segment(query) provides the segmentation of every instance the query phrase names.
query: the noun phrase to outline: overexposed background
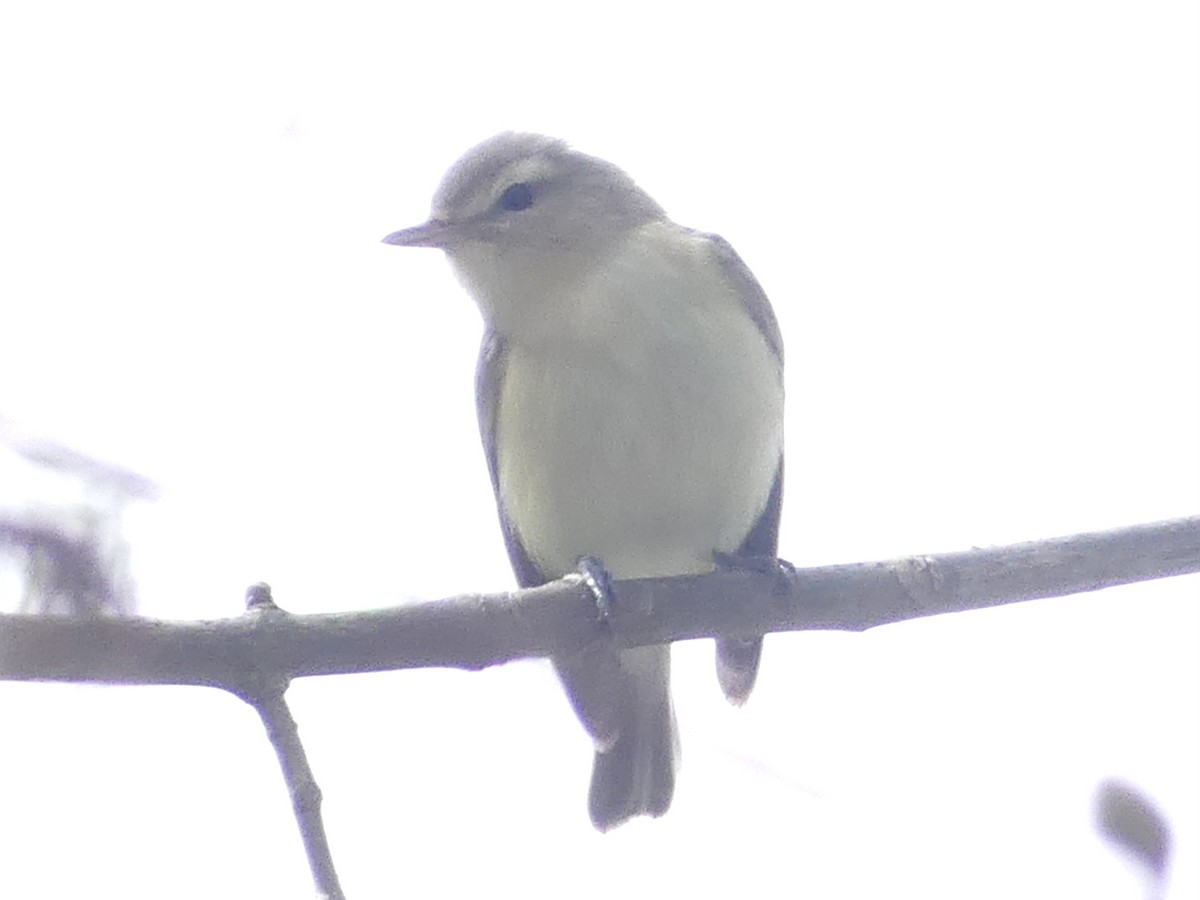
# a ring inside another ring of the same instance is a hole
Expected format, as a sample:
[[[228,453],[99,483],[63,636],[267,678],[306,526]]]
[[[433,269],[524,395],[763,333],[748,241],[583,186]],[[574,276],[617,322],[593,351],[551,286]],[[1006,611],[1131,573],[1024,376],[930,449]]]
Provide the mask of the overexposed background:
[[[622,165],[681,222],[727,236],[773,297],[788,351],[788,468],[781,553],[801,566],[967,548],[1192,514],[1200,510],[1200,12],[1197,2],[808,2],[795,5],[272,3],[8,5],[0,16],[0,412],[26,427],[154,476],[165,497],[131,512],[128,531],[144,614],[176,618],[239,615],[245,585],[265,579],[292,612],[347,610],[511,586],[475,428],[472,382],[480,319],[437,253],[380,246],[384,233],[423,220],[440,174],[472,143],[508,127],[548,132]],[[1096,836],[1090,820],[1097,781],[1120,776],[1157,801],[1176,833],[1170,898],[1200,895],[1200,581],[1191,577],[849,634],[773,635],[753,700],[736,712],[719,697],[708,643],[679,645],[674,669],[685,762],[670,815],[598,836],[585,815],[591,750],[544,662],[525,662],[477,674],[431,671],[299,681],[289,694],[322,789],[334,853],[348,896],[691,896],[1141,898],[1138,874]],[[276,762],[253,710],[215,691],[0,683],[0,894],[17,897],[307,897],[311,885]],[[0,504],[27,500],[29,481],[0,480]]]

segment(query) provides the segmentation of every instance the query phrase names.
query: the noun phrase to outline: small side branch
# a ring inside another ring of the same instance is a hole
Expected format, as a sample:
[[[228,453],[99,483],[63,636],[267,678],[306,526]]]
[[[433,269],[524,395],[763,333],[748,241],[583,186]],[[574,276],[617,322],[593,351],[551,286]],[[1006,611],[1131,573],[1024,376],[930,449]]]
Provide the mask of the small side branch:
[[[308,761],[298,728],[284,697],[289,682],[266,674],[255,683],[247,683],[236,693],[258,712],[277,755],[289,794],[319,900],[344,900],[321,815],[322,794]],[[264,618],[285,617],[289,615],[275,605],[268,586],[259,583],[247,591],[247,606],[249,615]]]

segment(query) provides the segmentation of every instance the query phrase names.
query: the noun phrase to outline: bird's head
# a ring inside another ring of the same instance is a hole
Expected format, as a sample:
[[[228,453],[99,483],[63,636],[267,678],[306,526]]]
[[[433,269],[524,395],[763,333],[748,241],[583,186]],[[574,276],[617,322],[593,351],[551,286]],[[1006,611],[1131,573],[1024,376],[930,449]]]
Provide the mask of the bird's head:
[[[663,218],[663,209],[614,164],[571,150],[564,142],[535,134],[508,132],[496,136],[471,149],[449,169],[435,195],[429,222],[388,235],[383,242],[403,246],[434,247],[444,250],[463,284],[482,309],[491,326],[504,331],[511,320],[536,315],[605,256],[605,251],[645,223]]]

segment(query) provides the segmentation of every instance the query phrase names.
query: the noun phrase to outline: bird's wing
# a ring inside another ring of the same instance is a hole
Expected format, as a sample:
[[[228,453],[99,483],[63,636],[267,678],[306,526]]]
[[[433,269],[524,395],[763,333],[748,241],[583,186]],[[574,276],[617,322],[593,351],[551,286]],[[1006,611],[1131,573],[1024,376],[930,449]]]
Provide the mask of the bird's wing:
[[[540,585],[552,580],[539,570],[523,546],[505,511],[499,485],[496,432],[499,399],[503,381],[506,357],[504,340],[496,333],[488,329],[482,340],[476,371],[476,398],[478,423],[504,539],[510,561],[519,585],[525,587]]]
[[[629,721],[638,714],[638,707],[630,705],[630,698],[655,698],[654,684],[640,692],[634,687],[635,676],[625,670],[615,650],[598,642],[576,655],[554,658],[555,667],[574,710],[597,744],[613,750],[618,745],[624,749],[614,759],[619,773],[621,765],[641,764],[641,760],[628,754],[635,753],[638,740],[637,724]],[[506,355],[505,343],[499,335],[488,330],[482,341],[476,372],[477,416],[505,543],[516,579],[521,587],[538,586],[553,579],[540,571],[528,554],[507,515],[500,495],[496,438],[499,399],[503,383]],[[627,811],[624,791],[639,789],[640,781],[631,774],[626,780],[611,781],[615,778],[608,767],[593,782],[590,801],[593,820],[604,829],[635,813]],[[669,754],[675,740],[673,714],[661,719],[662,731],[652,735],[649,753],[667,746],[665,768],[655,769],[655,778],[643,786],[652,793],[638,802],[649,804],[645,808],[658,816],[669,803],[675,770]],[[630,735],[623,744],[619,742],[623,730]],[[670,711],[669,699],[660,702]],[[665,680],[658,689],[665,691]]]
[[[760,331],[782,368],[784,355],[781,333],[771,305],[759,282],[730,244],[718,235],[701,232],[692,232],[710,241],[723,272],[739,295],[747,312]]]
[[[772,487],[764,509],[739,548],[739,555],[750,557],[773,557],[777,556],[779,526],[782,502],[783,474],[783,459],[781,455],[776,471]]]
[[[776,359],[782,380],[783,354],[782,338],[771,304],[757,280],[729,243],[717,235],[706,234],[725,275],[739,295],[748,314],[756,325]],[[716,643],[718,679],[726,698],[738,706],[747,699],[755,683],[762,651],[763,637],[720,637]],[[776,557],[783,485],[783,457],[782,449],[772,486],[763,510],[739,547],[738,555],[759,560]]]
[[[782,336],[770,302],[756,278],[730,244],[718,235],[696,232],[710,242],[724,273],[740,297],[745,308],[777,360],[782,378],[783,354]],[[772,487],[763,511],[739,548],[740,555],[759,557],[774,557],[777,553],[779,523],[781,510],[783,481],[783,458],[781,454]]]

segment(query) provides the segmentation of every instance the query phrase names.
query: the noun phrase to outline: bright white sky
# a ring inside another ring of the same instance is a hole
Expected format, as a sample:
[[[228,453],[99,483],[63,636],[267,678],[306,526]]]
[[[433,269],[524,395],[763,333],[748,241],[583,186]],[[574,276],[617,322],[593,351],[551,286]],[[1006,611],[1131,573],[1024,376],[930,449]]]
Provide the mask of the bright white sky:
[[[787,347],[789,437],[782,554],[805,566],[1032,539],[1200,512],[1200,13],[1197,2],[832,2],[781,6],[450,4],[9,4],[0,15],[0,303],[0,412],[30,428],[156,477],[167,495],[129,524],[145,614],[181,618],[238,615],[246,584],[266,579],[292,612],[346,610],[511,586],[475,429],[471,381],[480,320],[437,254],[380,246],[384,233],[422,220],[441,172],[472,143],[506,127],[546,131],[623,165],[682,223],[723,233],[773,297]],[[298,682],[289,694],[322,787],[335,856],[350,897],[620,896],[1140,898],[1138,876],[1092,832],[1092,794],[1100,778],[1120,776],[1160,803],[1180,845],[1169,897],[1200,895],[1200,582],[1194,577],[883,628],[863,635],[816,633],[772,636],[756,695],[738,712],[719,697],[708,643],[678,646],[674,672],[685,763],[670,815],[597,836],[585,815],[590,749],[545,663],[530,661],[479,674],[431,671]],[[309,878],[273,754],[251,709],[205,690],[0,685],[5,735],[0,761],[0,894],[30,898],[78,897],[309,897]]]

